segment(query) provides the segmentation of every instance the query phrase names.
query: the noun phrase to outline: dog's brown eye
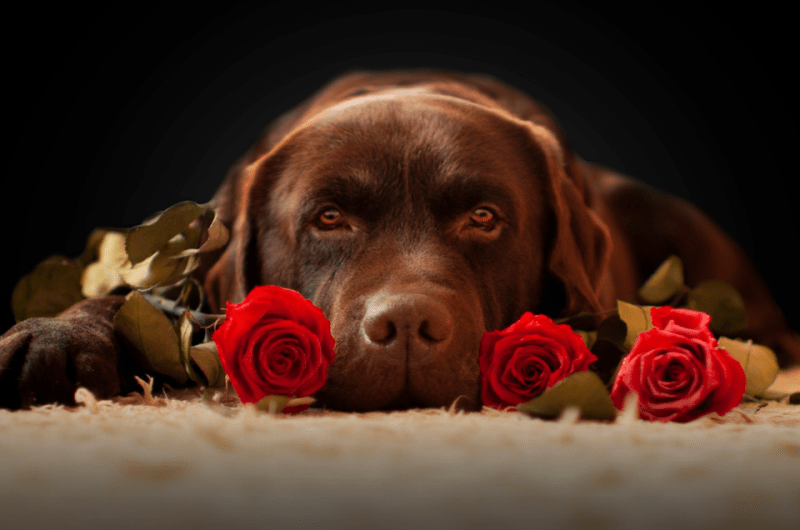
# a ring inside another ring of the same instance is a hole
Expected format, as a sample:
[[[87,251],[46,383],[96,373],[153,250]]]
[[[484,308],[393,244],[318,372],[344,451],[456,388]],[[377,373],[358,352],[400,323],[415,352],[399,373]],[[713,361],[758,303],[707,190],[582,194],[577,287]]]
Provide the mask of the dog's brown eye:
[[[496,218],[494,212],[486,208],[476,208],[472,213],[470,218],[473,224],[481,228],[486,229],[491,228],[494,223]]]
[[[319,217],[319,221],[322,226],[328,228],[334,227],[338,224],[343,220],[343,215],[338,209],[334,208],[329,208],[322,212]]]

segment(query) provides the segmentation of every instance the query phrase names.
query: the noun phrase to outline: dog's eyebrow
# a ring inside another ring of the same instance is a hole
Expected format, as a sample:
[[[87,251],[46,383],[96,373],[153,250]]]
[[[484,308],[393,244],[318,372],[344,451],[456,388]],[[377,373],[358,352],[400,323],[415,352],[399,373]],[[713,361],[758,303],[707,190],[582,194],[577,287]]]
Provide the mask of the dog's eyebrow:
[[[439,220],[446,221],[477,207],[489,203],[500,209],[501,216],[509,223],[516,218],[515,198],[511,190],[496,179],[474,174],[461,174],[457,176],[426,179],[411,188],[412,202],[426,207]],[[316,180],[309,185],[297,213],[305,222],[324,204],[334,204],[342,208],[348,213],[356,214],[366,221],[376,221],[399,201],[405,201],[406,187],[399,181],[378,181],[357,175],[339,174]]]
[[[304,219],[313,214],[315,210],[325,203],[334,203],[349,212],[358,212],[361,216],[368,215],[369,211],[382,204],[386,204],[384,196],[388,196],[387,191],[368,179],[362,178],[356,175],[331,175],[323,179],[319,179],[309,185],[300,208],[300,214]]]
[[[437,184],[429,200],[431,209],[437,216],[449,217],[458,215],[483,204],[490,203],[495,205],[502,210],[503,217],[509,221],[514,220],[516,211],[514,196],[509,188],[499,183],[494,179],[479,175],[469,174],[457,176],[459,178],[449,178]]]

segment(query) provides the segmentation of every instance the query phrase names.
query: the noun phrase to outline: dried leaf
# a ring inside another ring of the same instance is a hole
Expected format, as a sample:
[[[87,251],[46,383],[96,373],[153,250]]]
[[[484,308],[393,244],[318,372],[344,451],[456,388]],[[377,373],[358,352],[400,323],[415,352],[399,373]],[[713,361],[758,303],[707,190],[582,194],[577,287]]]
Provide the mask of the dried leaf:
[[[128,266],[120,269],[120,274],[125,283],[135,288],[144,289],[165,285],[171,285],[181,280],[197,266],[197,260],[190,257],[176,259],[172,256],[156,253],[134,266]]]
[[[198,254],[224,246],[230,236],[227,228],[217,219],[216,212],[207,206],[189,202],[184,202],[174,206],[162,213],[154,219],[129,231],[126,238],[126,250],[131,264],[121,274],[126,283],[136,288],[143,289],[173,285],[182,281],[200,265]]]
[[[732,334],[744,329],[746,322],[746,316],[744,300],[735,288],[721,280],[708,280],[702,282],[689,292],[687,304],[688,309],[706,312],[711,316],[710,329],[717,334]]]
[[[193,330],[191,321],[189,317],[188,313],[184,312],[179,319],[177,325],[177,330],[179,341],[179,349],[181,362],[188,377],[196,382],[201,378],[195,372],[192,366],[192,361],[190,353],[192,345],[192,338]]]
[[[198,248],[196,243],[179,254],[176,255],[179,257],[190,256],[205,252],[211,251],[219,248],[225,245],[229,238],[229,234],[228,230],[218,219],[215,213],[212,212],[213,216],[210,225],[205,233],[206,239]],[[198,232],[198,243],[201,239],[202,233]]]
[[[659,304],[671,299],[684,287],[684,275],[682,262],[678,256],[672,255],[660,265],[657,269],[638,291],[639,297],[645,302],[651,304]]]
[[[594,372],[585,371],[575,373],[565,378],[537,397],[516,407],[520,411],[538,417],[552,418],[560,415],[566,408],[573,407],[579,409],[581,418],[613,421],[616,417],[616,409],[613,404],[606,386]]]
[[[652,306],[639,306],[621,301],[617,301],[617,305],[619,316],[625,323],[627,327],[626,337],[623,346],[624,350],[630,350],[638,335],[653,328],[652,320],[650,312]]]
[[[186,201],[175,205],[166,210],[143,225],[135,227],[128,232],[126,240],[126,248],[131,264],[135,265],[143,261],[162,249],[176,236],[186,231],[190,224],[204,212],[207,207],[190,201]]]
[[[115,329],[133,348],[133,353],[139,363],[145,367],[151,367],[154,371],[167,376],[179,383],[183,384],[187,379],[186,369],[181,361],[179,339],[172,322],[158,309],[151,304],[137,291],[133,291],[127,297],[126,301],[117,312],[113,321]]]
[[[202,252],[207,252],[215,250],[224,246],[229,241],[229,230],[219,219],[214,211],[214,216],[209,226],[206,234],[206,238],[199,250]]]
[[[719,347],[725,350],[741,364],[746,376],[746,385],[745,394],[752,396],[763,397],[766,390],[775,380],[779,371],[779,366],[774,352],[766,346],[755,344],[750,341],[743,341],[720,336]]]
[[[90,234],[88,238],[82,255],[78,258],[84,267],[97,260],[99,255],[99,248],[102,242],[109,230],[101,229],[95,229]]]
[[[190,353],[191,358],[206,380],[202,386],[216,388],[220,388],[224,387],[225,381],[225,373],[220,361],[219,354],[215,343],[212,341],[195,346],[191,348]]]
[[[127,255],[125,249],[125,235],[118,232],[104,231],[101,241],[97,243],[97,260],[87,265],[83,272],[81,282],[83,295],[88,298],[104,296],[125,283],[120,273],[127,260]]]
[[[200,231],[189,226],[183,233],[176,235],[165,244],[157,253],[174,258],[179,258],[196,253],[196,247],[199,243],[201,235]]]
[[[71,259],[61,256],[52,256],[38,264],[33,271],[19,280],[12,293],[12,309],[17,322],[34,317],[53,317],[78,302],[84,299],[81,289],[81,283],[82,265],[80,261]]]

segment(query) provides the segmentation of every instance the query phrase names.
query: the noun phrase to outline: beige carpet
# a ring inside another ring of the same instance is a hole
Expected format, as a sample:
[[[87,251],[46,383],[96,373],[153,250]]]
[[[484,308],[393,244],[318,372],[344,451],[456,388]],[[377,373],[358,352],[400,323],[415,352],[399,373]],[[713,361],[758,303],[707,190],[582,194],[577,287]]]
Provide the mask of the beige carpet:
[[[667,529],[800,528],[800,405],[745,403],[724,417],[706,417],[689,424],[653,424],[637,420],[625,411],[613,424],[577,422],[571,413],[554,422],[494,411],[466,414],[437,410],[360,414],[309,412],[296,416],[273,416],[229,403],[208,406],[194,393],[147,397],[136,395],[98,403],[86,391],[78,391],[85,406],[71,409],[50,406],[22,412],[0,411],[0,529],[179,528],[490,528],[662,528]],[[800,391],[800,369],[782,373],[773,389]]]

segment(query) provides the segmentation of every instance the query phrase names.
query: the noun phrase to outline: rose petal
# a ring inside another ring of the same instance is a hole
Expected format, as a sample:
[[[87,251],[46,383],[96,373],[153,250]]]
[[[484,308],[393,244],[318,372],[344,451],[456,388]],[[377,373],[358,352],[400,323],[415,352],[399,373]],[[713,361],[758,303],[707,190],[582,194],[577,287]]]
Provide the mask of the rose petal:
[[[716,346],[716,340],[710,330],[709,326],[711,319],[710,315],[704,312],[686,309],[676,309],[669,306],[655,307],[651,309],[651,317],[654,327],[682,335],[693,337]]]
[[[713,360],[710,363],[719,374],[721,382],[712,393],[712,400],[710,404],[711,411],[724,415],[740,403],[744,394],[746,383],[746,377],[741,364],[737,361],[724,349],[714,350]]]
[[[542,357],[532,356],[523,357],[521,355],[519,361],[514,364],[518,367],[515,371],[519,374],[516,378],[516,384],[509,382],[508,386],[510,390],[515,390],[519,397],[528,400],[544,392],[550,385],[552,370],[549,364]]]
[[[238,381],[239,385],[245,387],[248,395],[253,395],[259,399],[267,395],[294,395],[286,393],[291,391],[295,385],[295,381],[285,376],[279,377],[269,370],[271,357],[283,351],[290,351],[308,330],[293,322],[287,321],[274,321],[267,325],[256,329],[252,332],[245,351],[239,361],[240,365]],[[240,389],[234,384],[238,394]]]
[[[686,395],[696,392],[705,382],[703,367],[698,359],[692,353],[676,348],[677,349],[664,351],[658,358],[654,359],[650,373],[648,389],[651,388],[651,397],[658,399],[673,399],[681,395]],[[667,371],[673,367],[678,367],[682,379],[676,382],[667,380]]]

